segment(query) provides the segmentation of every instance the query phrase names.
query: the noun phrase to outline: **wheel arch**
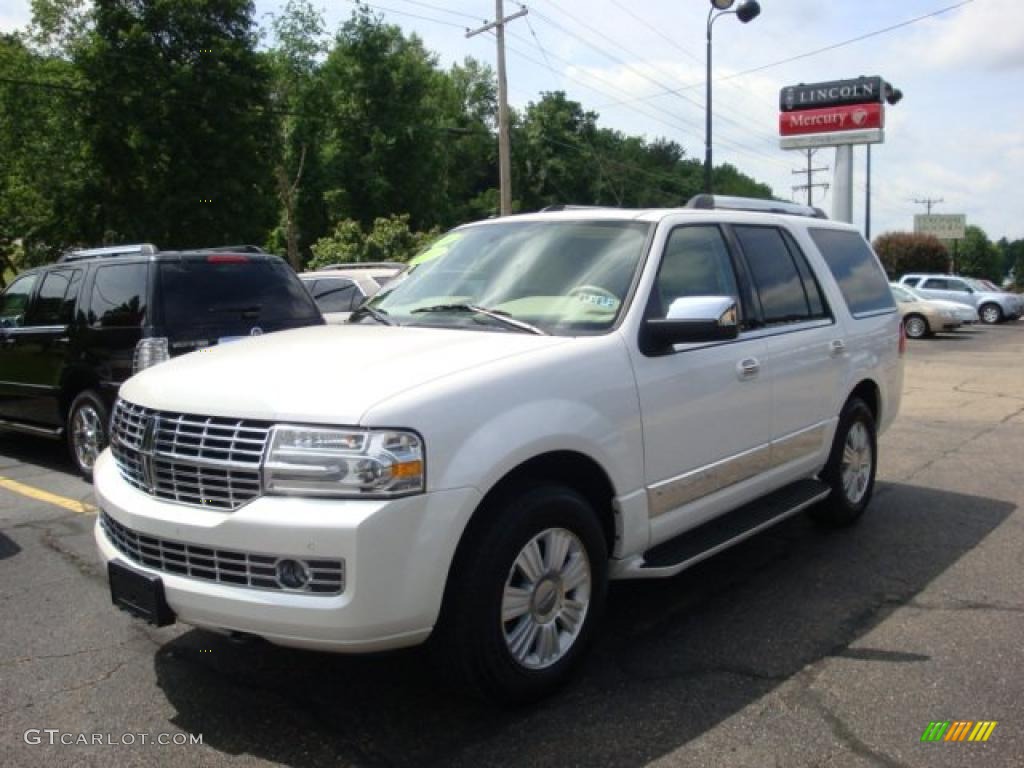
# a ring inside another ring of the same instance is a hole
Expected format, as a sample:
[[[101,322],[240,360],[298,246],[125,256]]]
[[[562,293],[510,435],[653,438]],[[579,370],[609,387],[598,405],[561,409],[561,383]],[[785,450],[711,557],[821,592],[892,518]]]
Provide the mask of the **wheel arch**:
[[[865,378],[860,381],[852,389],[844,402],[843,407],[853,399],[856,398],[863,400],[871,411],[876,425],[881,424],[882,410],[883,406],[882,401],[881,390],[879,386],[873,379]]]

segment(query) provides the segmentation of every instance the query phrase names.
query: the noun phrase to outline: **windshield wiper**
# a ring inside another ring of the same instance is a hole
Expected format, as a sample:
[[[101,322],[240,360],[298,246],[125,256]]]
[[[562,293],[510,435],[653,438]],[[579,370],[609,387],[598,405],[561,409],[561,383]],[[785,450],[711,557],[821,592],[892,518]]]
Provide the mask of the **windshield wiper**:
[[[449,304],[442,304],[418,308],[411,311],[411,314],[439,312],[470,312],[491,318],[507,326],[521,331],[538,335],[548,335],[545,331],[527,322],[513,318],[504,312],[470,304],[460,303],[453,303]]]
[[[353,312],[349,318],[349,323],[364,315],[368,315],[379,323],[390,326],[394,326],[394,322],[387,317],[387,312],[383,310],[379,310],[372,307],[368,304],[364,304]]]

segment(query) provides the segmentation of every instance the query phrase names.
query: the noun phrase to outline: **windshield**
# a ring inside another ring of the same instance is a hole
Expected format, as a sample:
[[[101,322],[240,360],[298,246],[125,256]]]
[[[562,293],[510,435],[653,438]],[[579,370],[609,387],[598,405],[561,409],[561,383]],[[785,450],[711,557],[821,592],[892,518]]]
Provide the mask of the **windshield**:
[[[386,286],[367,304],[393,324],[483,328],[511,332],[523,330],[490,315],[497,314],[555,335],[604,332],[615,323],[641,259],[652,224],[633,221],[506,221],[455,230],[414,260],[411,269]],[[373,322],[362,312],[358,320]]]
[[[919,297],[914,293],[912,289],[901,286],[891,285],[892,291],[898,301],[905,303],[912,303],[917,301]]]

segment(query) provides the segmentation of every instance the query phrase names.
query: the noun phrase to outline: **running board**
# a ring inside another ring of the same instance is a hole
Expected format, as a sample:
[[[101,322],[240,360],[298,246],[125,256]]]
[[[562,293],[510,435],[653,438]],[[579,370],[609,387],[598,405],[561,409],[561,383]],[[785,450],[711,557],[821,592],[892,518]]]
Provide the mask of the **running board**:
[[[830,492],[829,486],[818,479],[803,479],[692,529],[645,552],[642,557],[626,563],[615,574],[615,578],[660,578],[672,576],[779,523],[827,497]]]
[[[43,427],[0,419],[0,429],[13,431],[45,437],[54,438],[59,438],[63,435],[64,431],[63,427],[51,428]]]

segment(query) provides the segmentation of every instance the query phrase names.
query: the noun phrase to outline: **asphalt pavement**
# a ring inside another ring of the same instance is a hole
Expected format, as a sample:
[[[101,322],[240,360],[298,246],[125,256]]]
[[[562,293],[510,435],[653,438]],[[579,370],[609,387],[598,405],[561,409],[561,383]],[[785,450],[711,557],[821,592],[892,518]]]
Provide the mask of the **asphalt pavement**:
[[[345,657],[277,648],[261,642],[244,644],[179,625],[155,630],[112,608],[92,539],[95,516],[90,486],[75,477],[60,444],[0,433],[0,765],[7,766],[572,766],[1024,766],[1024,672],[1024,322],[910,342],[902,413],[880,443],[881,463],[874,502],[858,527],[823,533],[801,515],[671,580],[614,584],[601,636],[578,681],[539,706],[511,711],[489,707],[449,689],[418,650],[373,657]],[[997,722],[987,742],[920,741],[932,721]]]

